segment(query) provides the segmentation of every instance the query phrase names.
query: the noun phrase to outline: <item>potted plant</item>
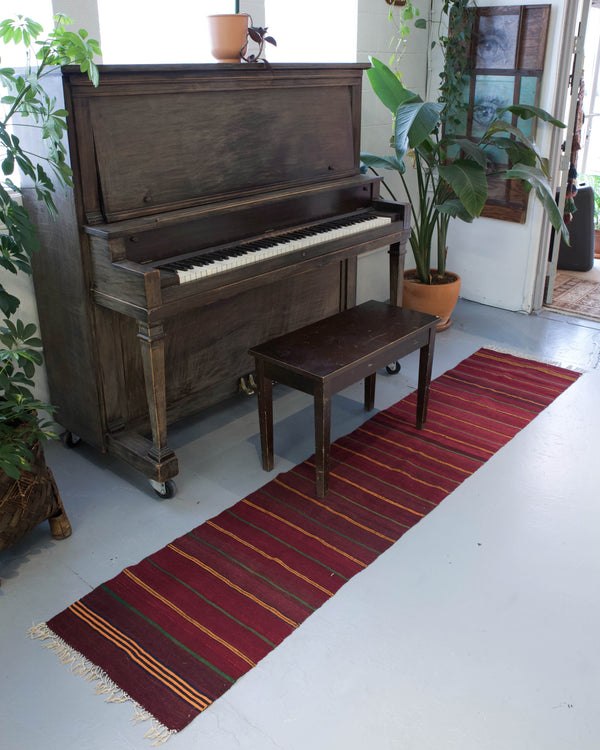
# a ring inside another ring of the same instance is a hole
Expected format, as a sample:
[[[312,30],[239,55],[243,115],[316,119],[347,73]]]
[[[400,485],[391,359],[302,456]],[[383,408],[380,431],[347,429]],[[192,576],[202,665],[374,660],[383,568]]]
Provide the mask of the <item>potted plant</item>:
[[[211,52],[217,61],[222,62],[239,63],[242,59],[246,62],[266,61],[264,57],[264,46],[267,42],[276,46],[275,38],[267,35],[267,28],[254,26],[250,14],[240,12],[240,1],[236,0],[234,14],[218,14],[208,16],[209,28],[211,39]],[[247,55],[248,40],[249,39],[258,45],[258,51]]]
[[[534,142],[504,117],[509,114],[525,120],[536,117],[557,127],[566,127],[541,108],[525,105],[513,105],[496,110],[486,130],[479,139],[469,139],[451,133],[464,114],[464,85],[469,73],[466,64],[470,42],[468,31],[472,27],[467,0],[449,0],[443,5],[451,28],[448,36],[439,36],[444,58],[444,68],[441,75],[440,100],[426,101],[403,85],[398,75],[382,62],[373,58],[367,74],[374,93],[393,113],[393,131],[390,154],[383,156],[361,153],[364,168],[393,170],[399,174],[411,206],[413,221],[410,241],[416,268],[405,273],[404,305],[439,315],[442,319],[438,330],[448,326],[460,290],[460,278],[446,270],[447,234],[450,220],[454,217],[469,223],[481,214],[488,196],[488,179],[493,176],[519,181],[540,200],[554,228],[561,231],[567,242],[568,234],[549,183],[548,160],[543,158]],[[416,174],[416,191],[409,190],[406,180],[407,158],[411,162]],[[506,152],[508,166],[498,166],[491,158],[494,149]],[[430,296],[440,294],[443,300],[431,304]],[[437,255],[431,251],[436,239]]]
[[[56,185],[63,187],[71,186],[71,170],[66,161],[66,152],[61,140],[66,128],[66,113],[43,89],[43,78],[57,66],[75,63],[88,74],[94,85],[98,84],[98,70],[93,61],[94,55],[100,53],[98,45],[84,30],[73,32],[67,29],[72,20],[60,15],[54,18],[54,27],[46,39],[39,40],[43,28],[33,20],[20,16],[0,22],[0,41],[3,45],[20,44],[26,49],[27,63],[22,70],[0,68],[0,84],[8,93],[1,99],[5,109],[0,118],[0,267],[3,271],[3,279],[8,279],[8,273],[31,275],[31,256],[39,247],[35,228],[19,199],[25,189],[34,191],[36,198],[45,202],[51,213],[57,214],[52,197]],[[45,465],[41,443],[55,436],[50,418],[52,407],[34,396],[34,378],[37,368],[42,364],[41,343],[34,324],[15,317],[21,300],[0,281],[0,312],[3,318],[0,328],[0,550],[41,521],[54,517],[50,527],[54,535],[62,538],[71,532],[50,472]],[[10,128],[17,121],[23,127],[40,128],[48,153],[40,157],[30,153]],[[19,186],[12,180],[16,170],[20,170],[29,187]]]

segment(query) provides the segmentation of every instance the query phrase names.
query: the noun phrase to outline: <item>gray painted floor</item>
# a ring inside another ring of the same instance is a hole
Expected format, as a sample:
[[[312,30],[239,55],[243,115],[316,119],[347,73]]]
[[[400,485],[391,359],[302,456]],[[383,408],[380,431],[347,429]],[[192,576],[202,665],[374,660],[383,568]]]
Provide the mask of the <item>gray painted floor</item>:
[[[438,336],[433,374],[437,376],[485,344],[587,370],[581,379],[386,553],[356,577],[218,701],[166,745],[174,750],[332,750],[450,750],[597,750],[600,746],[600,653],[597,646],[600,629],[600,579],[598,466],[600,462],[600,324],[549,313],[527,316],[460,301],[451,328]],[[312,452],[312,410],[308,396],[276,388],[275,471],[269,476],[260,467],[255,401],[243,398],[173,430],[170,441],[180,457],[177,497],[161,501],[138,474],[83,445],[72,451],[53,443],[46,451],[74,530],[71,539],[54,542],[45,523],[14,547],[0,554],[0,741],[1,750],[145,748],[146,724],[133,725],[129,704],[110,704],[94,694],[94,686],[69,672],[50,651],[25,636],[29,626],[45,620],[103,581],[228,506]],[[376,406],[383,409],[416,387],[417,355],[410,355],[397,376],[379,376]],[[334,434],[347,433],[365,419],[360,385],[335,398]]]

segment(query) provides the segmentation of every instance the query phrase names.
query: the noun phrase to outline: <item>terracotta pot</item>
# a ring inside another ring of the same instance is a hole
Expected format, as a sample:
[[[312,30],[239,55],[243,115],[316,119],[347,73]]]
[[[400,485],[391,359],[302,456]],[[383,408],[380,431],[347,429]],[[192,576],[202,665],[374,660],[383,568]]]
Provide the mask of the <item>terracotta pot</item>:
[[[451,325],[451,315],[458,301],[461,281],[459,275],[447,272],[447,276],[454,277],[452,282],[441,284],[422,284],[416,276],[416,271],[412,269],[405,272],[403,286],[403,306],[414,310],[439,316],[441,320],[437,327],[436,331],[443,331]]]
[[[211,53],[216,60],[220,62],[239,63],[247,45],[247,37],[249,17],[247,14],[221,14],[208,16],[209,27],[211,39]]]

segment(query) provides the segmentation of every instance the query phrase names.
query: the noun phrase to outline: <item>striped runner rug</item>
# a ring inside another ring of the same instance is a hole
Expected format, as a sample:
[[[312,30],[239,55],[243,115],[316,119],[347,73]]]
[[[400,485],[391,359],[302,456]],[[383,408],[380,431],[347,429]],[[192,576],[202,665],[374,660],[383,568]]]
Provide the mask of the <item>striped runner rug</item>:
[[[577,372],[483,348],[432,382],[427,424],[423,430],[415,429],[416,392],[374,416],[350,434],[333,443],[330,490],[325,499],[315,498],[313,457],[279,476],[228,509],[106,582],[47,622],[31,629],[80,674],[99,680],[99,692],[108,693],[108,700],[133,700],[139,717],[155,719],[148,735],[158,743],[185,727],[340,589],[346,581],[366,567],[444,499],[579,377]]]

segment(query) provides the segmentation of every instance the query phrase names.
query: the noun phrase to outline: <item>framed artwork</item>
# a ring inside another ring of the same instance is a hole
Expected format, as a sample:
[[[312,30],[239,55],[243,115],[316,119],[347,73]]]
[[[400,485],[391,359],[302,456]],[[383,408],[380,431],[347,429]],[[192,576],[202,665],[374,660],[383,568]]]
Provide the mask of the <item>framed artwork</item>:
[[[551,6],[547,5],[478,7],[470,54],[473,66],[470,84],[464,94],[469,107],[457,132],[474,140],[482,136],[494,115],[496,110],[517,103],[537,105],[543,68]],[[482,215],[511,221],[524,222],[527,208],[527,195],[521,185],[513,181],[490,178],[488,199]],[[535,132],[535,120],[522,120],[507,112],[505,118],[532,138]],[[505,153],[500,150],[490,158],[498,157],[497,165],[507,166]]]
[[[516,60],[519,32],[519,15],[515,13],[492,14],[480,15],[479,19],[475,53],[475,68],[500,69],[514,69],[516,65]]]

